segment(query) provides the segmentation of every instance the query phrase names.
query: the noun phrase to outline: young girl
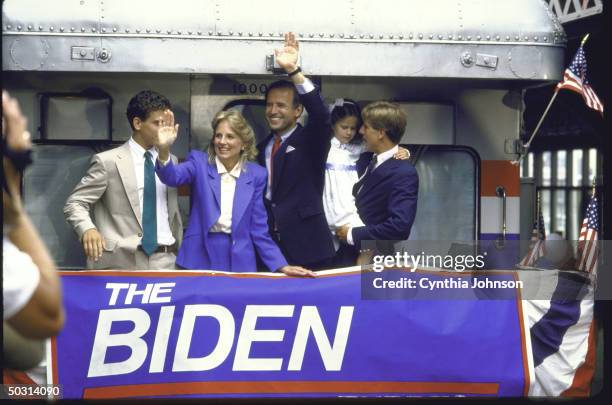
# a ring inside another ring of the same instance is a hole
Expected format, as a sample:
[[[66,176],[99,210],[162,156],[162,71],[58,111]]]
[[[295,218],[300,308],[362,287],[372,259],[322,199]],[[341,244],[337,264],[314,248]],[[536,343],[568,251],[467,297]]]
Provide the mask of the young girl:
[[[356,163],[364,149],[362,138],[358,132],[361,126],[361,111],[357,103],[348,99],[337,99],[331,107],[331,118],[333,133],[330,143],[330,148],[326,163],[323,203],[327,221],[332,234],[336,255],[333,263],[335,267],[355,266],[358,255],[358,247],[341,244],[335,234],[336,228],[348,224],[353,227],[364,225],[359,217],[352,192],[353,186],[358,180],[358,176]],[[400,147],[399,151],[394,158],[406,159],[410,156],[408,150]]]

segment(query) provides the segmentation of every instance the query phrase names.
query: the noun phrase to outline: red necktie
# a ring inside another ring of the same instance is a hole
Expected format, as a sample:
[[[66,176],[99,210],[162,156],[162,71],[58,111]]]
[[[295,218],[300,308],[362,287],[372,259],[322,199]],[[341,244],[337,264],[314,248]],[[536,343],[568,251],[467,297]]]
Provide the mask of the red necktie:
[[[271,183],[269,184],[272,184],[273,178],[274,158],[281,145],[282,140],[280,136],[276,135],[275,134],[275,139],[274,143],[272,147],[270,161],[270,173]]]

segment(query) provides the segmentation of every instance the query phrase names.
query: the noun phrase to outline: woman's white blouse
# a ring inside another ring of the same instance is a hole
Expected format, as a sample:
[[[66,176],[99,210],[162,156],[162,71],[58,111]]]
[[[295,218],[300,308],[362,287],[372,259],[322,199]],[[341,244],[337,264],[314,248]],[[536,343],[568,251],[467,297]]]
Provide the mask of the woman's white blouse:
[[[335,248],[337,251],[340,245],[335,233],[337,227],[347,224],[351,226],[363,226],[356,209],[355,202],[352,192],[353,185],[357,182],[358,178],[356,163],[360,155],[364,150],[363,144],[342,144],[337,138],[333,137],[331,141],[331,145],[326,164],[325,177],[325,182],[323,194],[323,203],[327,221],[330,230],[333,235]]]

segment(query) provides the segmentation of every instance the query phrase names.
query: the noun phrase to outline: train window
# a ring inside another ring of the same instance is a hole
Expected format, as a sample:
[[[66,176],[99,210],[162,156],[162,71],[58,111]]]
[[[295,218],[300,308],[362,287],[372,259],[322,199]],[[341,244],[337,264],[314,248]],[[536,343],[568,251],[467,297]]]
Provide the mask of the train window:
[[[591,184],[597,174],[597,150],[593,148],[591,148],[588,152],[588,184]]]
[[[41,98],[41,139],[48,141],[60,141],[64,140],[77,141],[98,141],[111,140],[112,126],[111,128],[112,102],[110,96],[90,96],[56,93],[42,93]]]
[[[572,152],[572,186],[581,186],[583,181],[582,175],[583,169],[583,151],[580,149],[574,149]]]
[[[65,220],[63,212],[63,207],[68,196],[86,171],[92,155],[102,150],[94,151],[93,147],[80,145],[39,145],[35,146],[33,153],[35,164],[30,166],[25,172],[23,180],[23,189],[25,209],[32,219],[58,266],[65,269],[84,269],[86,262],[81,246],[73,229]],[[108,145],[109,149],[117,145]]]
[[[542,185],[547,186],[551,186],[551,173],[552,169],[551,158],[551,152],[544,152],[540,155],[541,161],[542,174],[541,172]]]
[[[254,130],[257,141],[258,143],[268,135],[268,126],[265,117],[265,102],[262,100],[242,99],[244,100],[236,100],[229,103],[224,107],[224,110],[237,110],[244,116]]]
[[[440,241],[472,241],[478,239],[480,179],[479,174],[480,161],[476,152],[470,148],[459,146],[425,145],[403,145],[408,148],[415,157],[415,166],[419,175],[419,196],[417,208],[417,215],[409,240]],[[461,212],[462,215],[448,215],[449,212]]]
[[[528,163],[523,162],[521,173],[521,177],[536,177],[536,189],[539,193],[541,198],[542,212],[547,233],[555,232],[569,240],[577,240],[588,197],[592,193],[593,181],[601,172],[601,155],[595,147],[588,149],[578,149],[530,152],[525,160],[529,161],[529,155],[533,156],[534,165],[533,172],[528,167]]]

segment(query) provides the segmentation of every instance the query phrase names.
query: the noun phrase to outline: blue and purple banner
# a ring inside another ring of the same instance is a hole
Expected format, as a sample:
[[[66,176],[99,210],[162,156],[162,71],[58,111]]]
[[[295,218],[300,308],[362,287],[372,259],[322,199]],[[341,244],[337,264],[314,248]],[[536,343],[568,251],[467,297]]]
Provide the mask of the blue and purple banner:
[[[483,396],[526,396],[529,383],[519,290],[512,299],[449,299],[447,291],[438,299],[363,299],[360,271],[321,274],[315,279],[293,278],[264,273],[238,274],[178,271],[82,271],[61,273],[67,322],[60,335],[52,341],[52,383],[63,385],[64,398],[188,397],[245,397],[398,396],[460,395]],[[405,272],[407,276],[417,278],[432,275],[425,272]],[[435,278],[456,276],[437,274]],[[501,273],[497,278],[512,277]]]

